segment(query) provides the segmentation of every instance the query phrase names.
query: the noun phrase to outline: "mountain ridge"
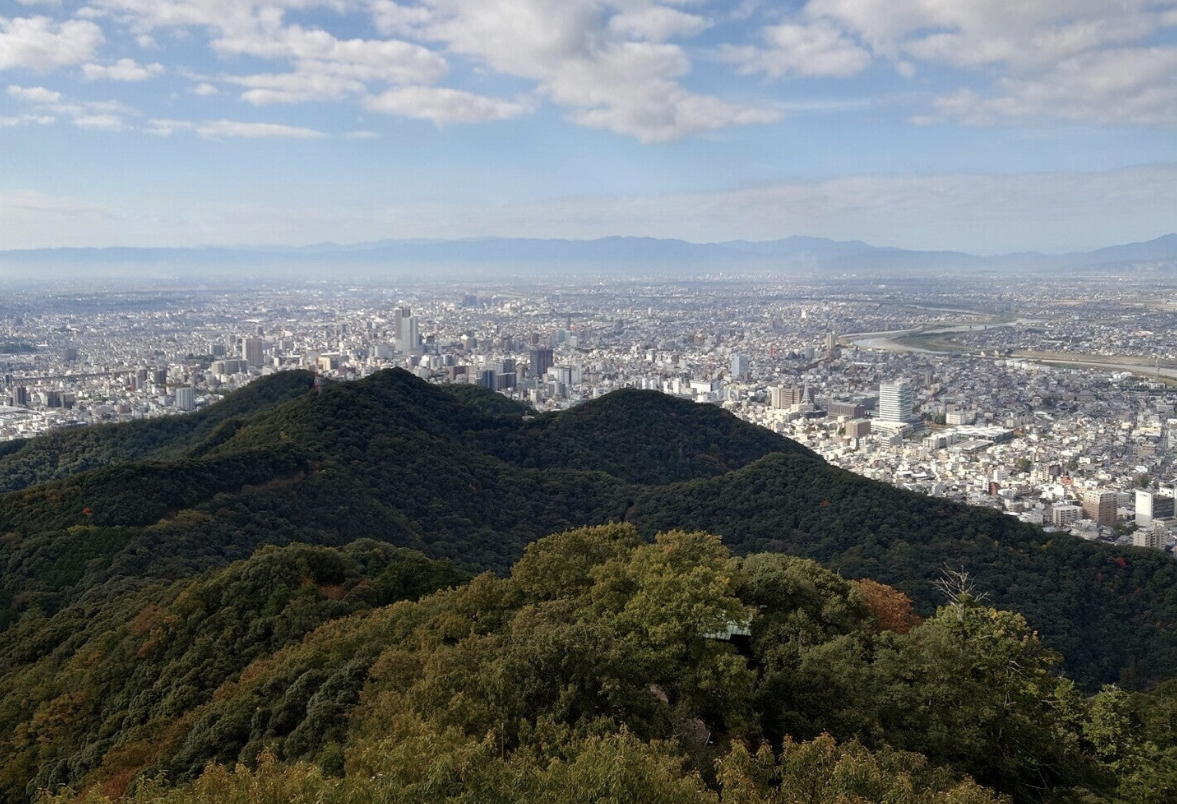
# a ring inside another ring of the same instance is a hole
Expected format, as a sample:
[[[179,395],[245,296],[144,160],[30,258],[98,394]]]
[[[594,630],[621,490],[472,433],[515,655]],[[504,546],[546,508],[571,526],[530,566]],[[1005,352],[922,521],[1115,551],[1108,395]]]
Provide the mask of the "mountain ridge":
[[[13,271],[32,265],[50,265],[66,268],[99,268],[116,273],[152,269],[181,276],[197,276],[220,267],[247,266],[261,272],[348,266],[361,274],[429,266],[476,272],[504,268],[557,270],[566,267],[606,270],[667,269],[704,271],[733,269],[795,271],[827,270],[920,271],[949,268],[964,270],[1064,269],[1089,270],[1107,266],[1153,268],[1155,263],[1177,262],[1177,234],[1167,234],[1148,241],[1110,246],[1092,251],[1055,255],[1027,252],[981,256],[958,251],[929,251],[876,246],[859,241],[797,236],[767,241],[739,240],[703,243],[649,237],[615,236],[586,240],[494,237],[441,240],[415,239],[373,241],[351,244],[324,243],[305,246],[214,246],[194,248],[56,248],[0,251],[0,271]]]

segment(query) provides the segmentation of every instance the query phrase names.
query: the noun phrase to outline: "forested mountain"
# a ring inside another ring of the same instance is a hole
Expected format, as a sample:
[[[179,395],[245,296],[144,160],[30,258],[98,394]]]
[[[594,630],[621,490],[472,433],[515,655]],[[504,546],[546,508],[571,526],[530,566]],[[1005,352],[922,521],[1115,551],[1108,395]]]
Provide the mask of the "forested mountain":
[[[152,588],[77,614],[57,648],[36,640],[64,611],[20,638],[33,652],[4,659],[22,669],[5,675],[0,702],[0,801],[17,802],[68,786],[47,802],[66,804],[81,790],[92,804],[129,797],[136,802],[573,802],[996,804],[1000,802],[1165,802],[1176,792],[1173,718],[1177,703],[1168,690],[1133,696],[1111,687],[1089,697],[1056,673],[1057,661],[1019,615],[986,607],[957,586],[954,599],[922,623],[902,593],[871,581],[849,581],[806,559],[763,553],[736,559],[713,535],[671,531],[649,543],[630,525],[570,531],[534,542],[505,579],[489,574],[414,602],[387,603],[459,580],[448,568],[371,542],[342,549],[297,546],[273,549],[197,579]]]
[[[1086,686],[1133,677],[1145,681],[1177,675],[1177,570],[1165,555],[1144,550],[1110,548],[1040,531],[997,513],[912,494],[830,467],[805,448],[717,409],[650,392],[620,391],[560,413],[539,415],[480,388],[433,386],[397,369],[314,393],[309,374],[293,372],[267,377],[198,415],[67,432],[9,446],[0,460],[0,483],[13,490],[0,496],[0,621],[7,626],[31,610],[51,614],[76,600],[157,580],[175,580],[249,556],[262,544],[305,543],[342,546],[367,537],[454,561],[468,571],[505,570],[531,540],[571,527],[627,520],[647,537],[659,530],[685,526],[715,532],[738,551],[780,551],[814,558],[850,577],[872,577],[911,594],[919,612],[931,614],[939,600],[931,584],[944,564],[968,570],[997,605],[1018,610],[1068,662],[1068,670]]]
[[[26,802],[40,788],[64,784],[116,796],[133,780],[164,773],[169,784],[196,778],[206,762],[245,762],[251,770],[213,769],[182,796],[203,800],[296,776],[322,800],[449,800],[446,785],[468,772],[491,794],[503,784],[539,794],[616,761],[647,769],[669,800],[702,801],[736,784],[746,801],[782,800],[791,762],[870,769],[872,790],[921,789],[919,802],[994,801],[965,777],[1021,801],[1107,800],[1049,797],[1079,786],[1110,797],[1148,755],[1165,770],[1175,720],[1168,695],[1151,693],[1147,707],[1119,692],[1087,697],[1109,681],[1144,690],[1177,674],[1177,569],[1159,552],[1107,547],[1044,532],[997,513],[909,493],[830,467],[809,450],[716,408],[643,391],[619,391],[565,412],[540,415],[481,388],[432,386],[401,370],[313,390],[310,375],[296,371],[266,378],[197,415],[63,433],[4,446],[0,464],[0,731],[0,802]],[[966,601],[946,616],[936,581],[945,566],[966,570],[993,610]],[[418,604],[389,604],[459,584],[476,571],[506,573],[536,539],[577,527],[622,523],[543,541],[502,581],[489,576]],[[1108,718],[1135,734],[1131,757],[1098,741]],[[751,612],[751,646],[702,638],[744,621]],[[449,763],[411,771],[406,763],[429,746]],[[739,755],[762,739],[786,753]],[[978,722],[949,713],[975,703],[985,712]],[[146,786],[135,795],[154,802],[164,789]],[[683,594],[706,595],[709,602],[674,603]],[[365,788],[383,773],[393,788]],[[654,536],[683,529],[712,536]]]

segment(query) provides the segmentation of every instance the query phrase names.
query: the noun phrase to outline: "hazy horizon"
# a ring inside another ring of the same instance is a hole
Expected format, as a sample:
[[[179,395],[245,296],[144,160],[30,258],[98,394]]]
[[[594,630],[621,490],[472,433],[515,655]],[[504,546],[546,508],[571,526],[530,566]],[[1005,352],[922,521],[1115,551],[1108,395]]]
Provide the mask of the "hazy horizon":
[[[1086,254],[1105,249],[1145,244],[1177,237],[1177,232],[1164,232],[1149,240],[1132,243],[1106,243],[1089,250],[1069,249],[1018,251],[992,251],[949,248],[939,249],[906,249],[886,243],[867,242],[858,238],[841,240],[800,234],[769,240],[734,239],[721,241],[671,237],[663,238],[634,235],[604,235],[597,237],[513,237],[509,235],[477,235],[447,238],[392,238],[348,242],[318,241],[301,244],[249,242],[227,243],[198,243],[188,246],[112,244],[107,246],[52,246],[23,249],[0,249],[0,253],[79,250],[112,251],[204,251],[255,252],[278,255],[282,252],[329,254],[336,250],[343,254],[385,247],[410,246],[476,245],[482,243],[541,243],[585,245],[610,241],[652,241],[658,244],[681,244],[700,247],[732,247],[742,243],[753,245],[784,243],[795,240],[827,243],[832,246],[860,244],[872,250],[885,251],[936,252],[954,253],[981,258],[995,258],[1029,254],[1051,257]]]

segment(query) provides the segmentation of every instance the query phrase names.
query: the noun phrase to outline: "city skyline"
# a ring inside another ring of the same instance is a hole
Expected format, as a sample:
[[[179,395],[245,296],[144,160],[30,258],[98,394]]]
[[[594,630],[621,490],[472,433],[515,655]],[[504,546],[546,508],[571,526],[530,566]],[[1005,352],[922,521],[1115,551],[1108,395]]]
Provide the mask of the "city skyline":
[[[1064,252],[1148,240],[1173,231],[1177,194],[1177,91],[1170,78],[1177,64],[1177,3],[1134,0],[1110,9],[1103,3],[951,4],[912,0],[811,0],[782,9],[766,3],[504,0],[469,7],[447,0],[288,0],[264,4],[205,0],[61,2],[20,1],[0,14],[0,249],[72,246],[179,246],[495,236],[586,239],[614,235],[678,238],[694,242],[815,236],[915,249]]]
[[[535,280],[472,288],[432,281],[397,288],[312,282],[276,287],[174,287],[154,293],[32,287],[0,303],[0,442],[93,424],[141,420],[211,408],[219,399],[270,374],[303,368],[328,385],[400,368],[430,383],[480,385],[538,413],[566,410],[621,389],[643,389],[711,405],[793,440],[845,470],[918,492],[1003,511],[1028,524],[1058,528],[1087,539],[1165,549],[1171,545],[1177,363],[1173,358],[1174,282],[1103,276],[1080,279],[1079,301],[1064,284],[1010,276],[930,280],[894,285],[885,299],[862,295],[857,280],[641,280],[611,287],[591,279]]]

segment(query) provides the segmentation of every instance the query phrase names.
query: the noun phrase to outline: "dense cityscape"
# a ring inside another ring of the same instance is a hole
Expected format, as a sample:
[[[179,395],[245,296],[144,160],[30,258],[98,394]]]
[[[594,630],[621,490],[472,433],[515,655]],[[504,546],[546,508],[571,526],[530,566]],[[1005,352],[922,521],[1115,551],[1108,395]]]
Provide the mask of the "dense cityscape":
[[[950,283],[864,280],[850,276],[822,281],[719,277],[684,280],[524,282],[487,288],[308,284],[279,287],[133,291],[116,288],[59,288],[10,292],[0,304],[0,439],[25,438],[59,428],[177,414],[203,408],[261,375],[297,368],[314,370],[324,381],[354,379],[397,365],[433,382],[479,384],[547,412],[625,387],[647,388],[719,406],[808,446],[836,466],[911,490],[997,508],[1025,521],[1089,538],[1172,550],[1174,521],[1171,443],[1176,429],[1177,291],[1158,282],[1090,279],[1063,288],[1051,282],[984,278]]]

